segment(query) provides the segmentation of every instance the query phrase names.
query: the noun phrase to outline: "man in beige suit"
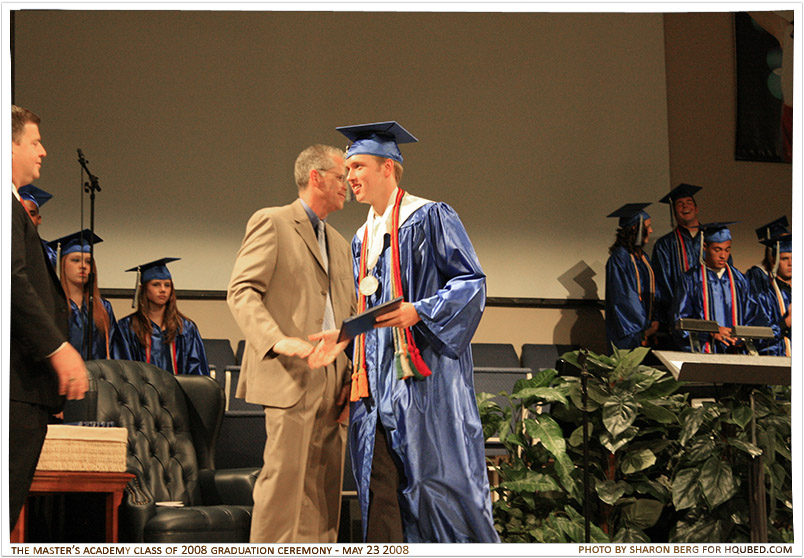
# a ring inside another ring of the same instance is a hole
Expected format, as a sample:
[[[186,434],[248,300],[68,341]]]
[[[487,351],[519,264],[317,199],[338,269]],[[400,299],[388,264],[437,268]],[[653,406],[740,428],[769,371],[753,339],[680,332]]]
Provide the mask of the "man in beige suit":
[[[302,152],[294,163],[299,199],[286,206],[260,209],[251,217],[229,283],[227,303],[246,340],[241,376],[235,396],[265,407],[267,437],[263,466],[254,489],[254,505],[250,541],[254,543],[314,543],[337,542],[346,429],[344,412],[348,413],[349,363],[342,351],[330,365],[318,365],[332,359],[321,359],[307,340],[311,334],[336,327],[355,310],[355,289],[348,242],[324,220],[329,213],[343,208],[346,192],[344,153],[335,147],[313,145]]]

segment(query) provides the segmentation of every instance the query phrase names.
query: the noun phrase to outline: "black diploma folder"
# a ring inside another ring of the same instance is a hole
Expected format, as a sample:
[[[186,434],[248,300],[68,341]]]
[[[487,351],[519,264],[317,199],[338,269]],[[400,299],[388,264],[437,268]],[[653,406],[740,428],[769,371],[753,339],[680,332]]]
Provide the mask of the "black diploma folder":
[[[368,309],[361,313],[344,320],[342,324],[338,340],[340,342],[350,339],[374,329],[376,318],[384,314],[398,309],[404,298],[400,296],[392,300],[377,306]]]

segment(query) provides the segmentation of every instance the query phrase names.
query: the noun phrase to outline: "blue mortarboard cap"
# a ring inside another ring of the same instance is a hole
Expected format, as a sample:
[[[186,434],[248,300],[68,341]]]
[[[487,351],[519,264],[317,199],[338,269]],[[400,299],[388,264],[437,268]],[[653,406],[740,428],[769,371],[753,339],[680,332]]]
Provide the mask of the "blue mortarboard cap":
[[[624,205],[620,208],[607,216],[608,218],[617,217],[619,218],[619,227],[624,228],[638,223],[642,218],[642,221],[650,218],[650,215],[644,211],[644,208],[652,204],[649,203],[630,203]]]
[[[145,283],[152,280],[159,279],[173,279],[166,265],[168,263],[179,260],[180,258],[167,257],[136,266],[125,271],[128,272],[132,272],[136,271],[140,273],[140,283]]]
[[[778,253],[792,252],[792,234],[786,233],[766,239],[762,239],[761,243],[771,248],[776,249],[778,241]]]
[[[335,128],[354,143],[347,150],[347,159],[353,155],[364,154],[373,155],[392,159],[402,164],[403,158],[397,144],[417,142],[416,138],[395,121],[382,122],[349,126]]]
[[[18,193],[21,199],[31,201],[40,207],[53,197],[51,194],[45,191],[40,189],[32,184],[28,184],[18,189]]]
[[[732,237],[728,226],[737,223],[737,221],[732,221],[730,222],[714,222],[701,225],[703,232],[703,241],[707,243],[716,243],[725,242],[731,240]]]
[[[90,240],[93,245],[102,242],[101,238],[91,232],[89,228],[76,232],[48,242],[48,245],[55,250],[62,256],[67,254],[75,252],[90,253]]]
[[[756,229],[756,234],[759,241],[765,243],[762,241],[776,237],[779,237],[789,232],[789,223],[786,216],[783,216],[765,225]]]
[[[661,202],[659,203],[672,204],[678,199],[686,197],[693,197],[698,191],[702,190],[702,187],[685,183],[681,183],[659,200]]]

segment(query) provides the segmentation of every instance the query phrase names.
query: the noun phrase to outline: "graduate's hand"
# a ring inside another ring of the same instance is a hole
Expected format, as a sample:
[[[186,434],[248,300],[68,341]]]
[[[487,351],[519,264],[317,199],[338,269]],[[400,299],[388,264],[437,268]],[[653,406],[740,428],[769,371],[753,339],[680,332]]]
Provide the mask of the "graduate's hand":
[[[398,309],[387,313],[380,316],[376,319],[374,328],[388,327],[396,327],[407,328],[412,326],[419,322],[420,318],[413,304],[408,302],[402,302]]]
[[[87,371],[84,360],[72,345],[65,343],[66,344],[49,357],[49,362],[56,373],[58,378],[59,390],[59,395],[66,395],[67,399],[72,400],[83,399],[88,388],[88,378]]]
[[[714,335],[714,339],[723,343],[727,345],[736,345],[739,339],[731,335],[731,328],[719,326],[719,333]]]
[[[792,320],[791,315],[792,309],[792,305],[789,305],[787,309],[787,314],[785,318],[785,324],[788,330],[791,328]]]
[[[286,337],[279,340],[272,348],[273,352],[287,356],[293,356],[304,359],[308,357],[312,352],[314,348],[311,344],[299,338],[291,337]]]
[[[342,409],[336,421],[337,423],[342,424],[348,423],[350,408],[350,403],[349,399],[351,388],[351,383],[346,383],[343,387],[336,401],[336,406],[342,406]]]
[[[308,365],[312,368],[318,368],[331,364],[346,347],[349,343],[348,339],[339,343],[337,340],[340,332],[336,329],[315,333],[308,337],[310,341],[318,341],[308,359]]]

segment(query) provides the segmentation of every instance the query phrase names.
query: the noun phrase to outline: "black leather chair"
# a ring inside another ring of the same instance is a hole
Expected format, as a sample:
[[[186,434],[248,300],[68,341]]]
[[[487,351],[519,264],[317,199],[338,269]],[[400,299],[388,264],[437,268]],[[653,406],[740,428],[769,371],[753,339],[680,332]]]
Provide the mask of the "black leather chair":
[[[223,391],[214,380],[206,376],[184,375],[175,376],[147,363],[118,360],[101,360],[87,362],[90,379],[90,391],[84,400],[69,403],[65,409],[65,421],[90,420],[111,421],[128,429],[127,471],[136,476],[126,487],[120,511],[120,542],[172,543],[193,542],[248,542],[251,517],[252,491],[258,470],[214,471],[215,443],[220,430],[224,405]],[[161,502],[181,502],[181,507],[157,505]]]
[[[494,367],[515,368],[520,366],[520,361],[513,344],[499,343],[472,343],[471,347],[473,359],[473,365],[476,367]]]

